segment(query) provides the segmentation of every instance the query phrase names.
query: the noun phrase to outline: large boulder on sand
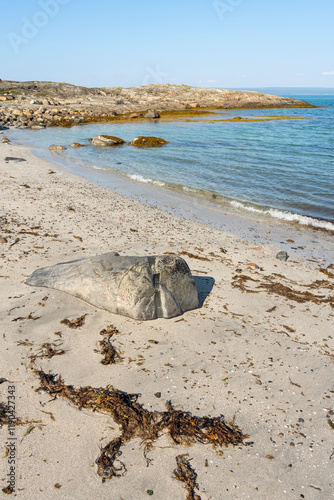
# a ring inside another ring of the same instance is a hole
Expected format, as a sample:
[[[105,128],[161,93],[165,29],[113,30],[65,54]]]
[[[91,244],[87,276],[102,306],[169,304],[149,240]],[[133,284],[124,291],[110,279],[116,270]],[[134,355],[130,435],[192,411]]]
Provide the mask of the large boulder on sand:
[[[95,136],[92,141],[93,146],[100,146],[105,147],[112,146],[116,146],[124,144],[126,142],[122,139],[114,136],[102,135],[98,135],[100,136]]]
[[[102,309],[139,320],[151,320],[159,317],[168,318],[174,317],[182,314],[186,311],[201,307],[196,286],[188,266],[183,259],[175,255],[168,255],[144,257],[122,256],[115,252],[111,252],[93,257],[67,262],[36,270],[26,281],[28,285],[52,288],[64,291]]]

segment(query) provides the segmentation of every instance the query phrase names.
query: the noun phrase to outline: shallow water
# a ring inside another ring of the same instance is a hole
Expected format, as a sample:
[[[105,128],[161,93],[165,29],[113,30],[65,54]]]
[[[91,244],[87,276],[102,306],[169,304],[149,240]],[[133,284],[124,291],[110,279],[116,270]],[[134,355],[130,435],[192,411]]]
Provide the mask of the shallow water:
[[[149,183],[198,196],[214,202],[255,213],[265,213],[270,217],[334,230],[334,95],[312,95],[312,89],[305,89],[299,94],[284,93],[284,89],[275,89],[277,94],[295,97],[319,106],[331,106],[323,108],[251,110],[224,110],[224,115],[219,110],[212,116],[185,122],[160,121],[86,125],[69,128],[50,128],[39,131],[15,131],[16,139],[22,143],[46,148],[53,143],[67,146],[73,142],[86,143],[88,147],[76,149],[68,147],[62,156],[77,163],[77,174],[82,168],[94,170],[95,177],[101,171],[101,180],[106,178],[106,174],[116,172],[142,183]],[[87,139],[99,134],[115,135],[129,141],[139,135],[155,135],[168,140],[169,144],[161,148],[136,148],[126,145],[115,148],[93,148]],[[245,118],[261,118],[287,115],[291,117],[308,118],[308,120],[287,120],[240,123],[212,122],[212,119],[232,118],[238,116]]]

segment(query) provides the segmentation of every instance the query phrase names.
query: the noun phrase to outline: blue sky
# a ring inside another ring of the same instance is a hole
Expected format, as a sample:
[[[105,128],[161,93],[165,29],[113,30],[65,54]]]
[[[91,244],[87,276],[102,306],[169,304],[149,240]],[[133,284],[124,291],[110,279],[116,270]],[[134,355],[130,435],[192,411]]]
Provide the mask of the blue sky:
[[[13,0],[1,3],[0,42],[1,53],[0,78],[16,80],[40,80],[63,81],[88,86],[130,86],[162,82],[210,87],[243,88],[276,86],[317,87],[334,87],[334,0],[207,0],[170,0],[166,1],[140,0]]]

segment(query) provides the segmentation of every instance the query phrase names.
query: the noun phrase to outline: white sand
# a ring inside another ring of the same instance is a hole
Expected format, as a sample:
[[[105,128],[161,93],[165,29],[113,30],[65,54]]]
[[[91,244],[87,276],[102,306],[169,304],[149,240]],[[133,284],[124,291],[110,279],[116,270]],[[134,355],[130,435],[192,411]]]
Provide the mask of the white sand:
[[[0,243],[1,323],[1,377],[11,381],[1,383],[1,403],[7,402],[9,384],[16,387],[16,414],[21,420],[39,422],[16,427],[16,489],[13,495],[23,499],[110,499],[139,500],[149,498],[146,490],[154,490],[152,498],[180,500],[188,497],[184,485],[173,477],[177,454],[188,453],[197,475],[198,493],[202,499],[332,499],[334,454],[333,425],[334,370],[333,309],[326,299],[333,296],[334,279],[319,271],[323,264],[316,258],[305,259],[302,253],[284,263],[274,258],[279,248],[269,243],[261,245],[198,223],[180,218],[99,187],[33,155],[29,148],[0,143],[1,221],[0,236],[8,241]],[[127,256],[187,252],[205,259],[201,260],[182,254],[203,288],[211,283],[204,278],[212,278],[216,281],[202,308],[174,319],[140,322],[103,311],[62,292],[25,286],[24,279],[38,267],[115,250]],[[224,416],[228,422],[235,416],[236,424],[250,437],[244,440],[247,446],[223,448],[223,456],[207,445],[197,444],[189,448],[174,446],[166,434],[159,439],[150,453],[151,465],[147,468],[140,439],[127,443],[120,458],[126,464],[127,474],[103,483],[96,473],[95,461],[99,455],[99,448],[121,433],[110,416],[79,409],[60,397],[52,401],[47,393],[35,391],[40,382],[28,369],[30,355],[39,351],[44,342],[56,342],[66,351],[64,355],[36,361],[39,367],[63,377],[66,383],[78,388],[84,386],[105,387],[109,384],[127,393],[140,393],[139,402],[148,410],[164,410],[169,399],[175,407],[197,415]],[[111,323],[121,332],[111,340],[123,359],[120,363],[103,366],[98,348],[99,332]],[[319,297],[319,301],[298,302],[259,286],[285,285],[297,292],[306,292]],[[1,455],[1,489],[7,486],[9,467],[5,444],[9,442],[8,428],[5,424],[0,431]],[[76,318],[88,313],[83,327],[73,331],[59,322],[65,318]],[[250,293],[232,284],[243,276],[252,277],[243,284]],[[25,157],[25,162],[4,162],[4,156]],[[320,245],[322,233],[314,233]]]

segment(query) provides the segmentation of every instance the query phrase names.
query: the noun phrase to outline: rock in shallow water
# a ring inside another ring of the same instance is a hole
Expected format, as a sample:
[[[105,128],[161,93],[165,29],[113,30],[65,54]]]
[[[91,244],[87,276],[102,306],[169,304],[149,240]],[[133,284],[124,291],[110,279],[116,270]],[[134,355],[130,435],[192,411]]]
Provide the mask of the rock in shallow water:
[[[91,304],[114,313],[140,320],[151,320],[160,317],[169,318],[181,315],[186,311],[201,307],[196,286],[188,266],[182,258],[174,255],[168,255],[145,257],[121,256],[115,252],[111,252],[93,257],[58,264],[49,267],[38,269],[26,280],[26,284],[57,289],[68,293],[84,300]]]
[[[165,140],[161,138],[150,136],[140,136],[135,138],[131,141],[130,145],[138,147],[160,147],[163,145],[168,144],[168,141]]]
[[[122,145],[126,142],[122,139],[114,136],[102,135],[98,135],[100,136],[95,136],[92,141],[93,146],[99,146],[106,147]]]

